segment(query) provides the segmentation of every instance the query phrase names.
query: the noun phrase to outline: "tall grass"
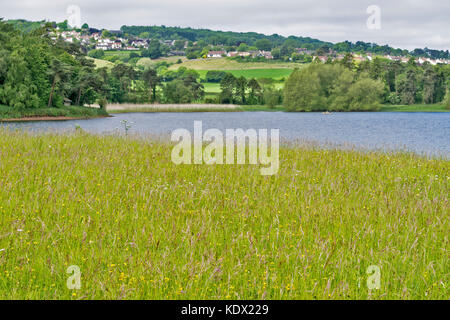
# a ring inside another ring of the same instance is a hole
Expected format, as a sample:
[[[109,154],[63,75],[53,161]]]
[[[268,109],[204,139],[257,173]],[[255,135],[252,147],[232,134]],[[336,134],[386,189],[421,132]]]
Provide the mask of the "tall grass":
[[[170,161],[171,148],[169,144],[115,136],[99,136],[82,133],[59,135],[54,134],[36,135],[2,130],[0,134],[0,299],[449,299],[448,264],[449,161],[441,159],[427,159],[409,154],[387,154],[315,149],[311,147],[284,148],[280,151],[281,165],[278,176],[262,177],[257,166],[176,166]],[[82,273],[82,289],[74,291],[68,290],[66,268],[78,264]],[[371,264],[381,268],[381,289],[368,290],[366,270]]]
[[[0,105],[0,120],[41,117],[86,117],[107,116],[106,111],[101,109],[88,107],[74,106],[65,106],[58,108],[50,107],[52,108],[41,108],[19,109],[6,106]]]

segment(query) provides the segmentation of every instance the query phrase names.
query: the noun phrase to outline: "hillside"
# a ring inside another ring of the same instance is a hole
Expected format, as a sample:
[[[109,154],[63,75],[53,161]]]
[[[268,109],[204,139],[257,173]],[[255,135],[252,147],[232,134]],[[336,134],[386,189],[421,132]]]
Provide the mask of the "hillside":
[[[277,34],[269,35],[253,32],[243,32],[217,31],[206,29],[183,28],[179,27],[153,26],[129,26],[123,25],[119,31],[110,31],[109,33],[126,39],[141,38],[164,40],[182,40],[194,43],[198,43],[206,45],[227,47],[238,46],[243,43],[251,47],[256,47],[261,50],[269,51],[276,48],[280,50],[280,55],[283,56],[293,48],[304,48],[308,50],[322,50],[326,52],[330,50],[339,53],[348,53],[352,52],[367,53],[382,55],[402,56],[427,57],[435,59],[450,59],[450,54],[448,50],[435,50],[427,48],[418,48],[411,51],[399,48],[394,48],[386,44],[382,45],[361,41],[354,42],[346,41],[337,43],[333,43],[307,37],[298,36],[294,35],[286,37]],[[25,32],[29,32],[37,29],[46,21],[38,21],[36,22],[19,19],[17,20],[7,20],[8,23],[12,24],[18,29]],[[55,26],[65,29],[67,28],[67,21],[60,23],[50,22]],[[89,28],[89,33],[98,32],[106,29],[100,30]]]
[[[190,60],[186,61],[181,64],[176,64],[170,67],[171,70],[176,70],[180,67],[185,67],[189,69],[202,70],[238,70],[261,69],[294,69],[303,65],[299,63],[283,62],[274,61],[260,62],[244,62],[244,63],[229,59],[225,58],[212,58],[210,59],[204,59]]]

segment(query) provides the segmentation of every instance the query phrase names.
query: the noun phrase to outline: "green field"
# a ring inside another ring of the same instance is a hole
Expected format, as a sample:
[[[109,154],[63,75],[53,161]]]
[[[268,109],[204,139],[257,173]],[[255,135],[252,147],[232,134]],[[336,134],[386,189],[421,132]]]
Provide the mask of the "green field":
[[[273,61],[261,62],[239,62],[226,58],[214,58],[210,59],[206,59],[188,60],[181,64],[174,65],[169,68],[172,70],[177,70],[181,65],[189,69],[202,70],[236,70],[259,69],[290,69],[301,68],[305,66],[304,64],[284,62]]]
[[[281,68],[279,69],[254,69],[232,70],[220,70],[223,71],[228,72],[232,74],[236,77],[240,77],[242,76],[248,79],[257,78],[255,79],[263,78],[267,78],[276,80],[287,79],[293,71],[292,69]],[[201,78],[205,78],[208,71],[206,70],[197,70]]]
[[[109,51],[104,51],[105,55],[105,57],[116,56],[117,56],[120,58],[129,58],[131,52],[136,52],[134,53],[140,54],[140,51],[134,51],[116,50],[107,50]]]
[[[409,154],[386,154],[314,149],[310,147],[283,148],[280,152],[280,172],[272,177],[261,176],[258,166],[176,166],[170,161],[172,146],[130,137],[88,135],[84,133],[35,135],[3,130],[0,134],[0,299],[410,299],[449,299],[448,265],[448,196],[450,163],[446,160],[430,160]],[[79,266],[81,273],[81,290],[70,291],[67,287],[67,268],[73,265]],[[367,270],[373,264],[381,269],[381,289],[372,291],[367,288]]]
[[[113,67],[114,65],[115,64],[111,62],[106,60],[91,58],[92,57],[87,57],[87,59],[93,60],[95,64],[96,68],[101,68],[105,67],[109,69]]]
[[[158,63],[159,62],[166,62],[170,64],[175,63],[179,60],[185,61],[187,60],[186,57],[182,56],[172,56],[170,57],[166,57],[155,59],[146,58],[142,58],[138,61],[136,65],[139,66],[144,66],[144,68],[151,67]]]
[[[381,109],[380,111],[387,112],[449,112],[450,110],[446,109],[444,105],[436,104],[432,105],[420,104],[417,104],[413,105],[384,105]]]

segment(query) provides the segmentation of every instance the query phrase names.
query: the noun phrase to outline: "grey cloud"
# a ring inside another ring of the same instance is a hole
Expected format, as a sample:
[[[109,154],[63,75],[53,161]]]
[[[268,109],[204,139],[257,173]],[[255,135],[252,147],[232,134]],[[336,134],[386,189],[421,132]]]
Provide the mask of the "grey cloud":
[[[189,1],[175,0],[156,1],[132,0],[125,1],[109,0],[96,1],[82,0],[64,0],[56,2],[49,0],[0,0],[0,17],[9,18],[23,18],[33,20],[47,19],[60,21],[66,18],[66,7],[71,4],[80,6],[82,13],[82,20],[92,26],[101,28],[118,29],[122,25],[150,25],[189,26],[197,28],[208,28],[217,30],[252,31],[270,34],[276,33],[284,35],[308,36],[326,41],[339,42],[344,40],[374,42],[409,49],[420,47],[426,47],[446,50],[450,48],[449,20],[450,12],[450,3],[438,0],[400,0],[396,1],[378,0],[348,0],[344,1],[322,0],[229,0],[225,1],[211,0],[193,0]],[[368,15],[365,11],[369,5],[378,5],[381,9],[381,30],[370,30],[365,26]]]

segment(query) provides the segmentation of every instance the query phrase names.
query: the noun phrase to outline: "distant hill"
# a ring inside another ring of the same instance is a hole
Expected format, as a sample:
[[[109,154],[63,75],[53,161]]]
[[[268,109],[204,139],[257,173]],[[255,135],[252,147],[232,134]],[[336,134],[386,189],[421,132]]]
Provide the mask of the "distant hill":
[[[34,22],[21,19],[16,19],[18,20],[7,20],[7,22],[13,25],[17,29],[27,33],[38,29],[47,21],[38,21]]]
[[[198,41],[203,40],[209,44],[216,45],[220,45],[218,44],[233,46],[245,43],[251,46],[255,45],[257,41],[265,39],[270,41],[273,47],[280,46],[288,39],[299,47],[303,47],[312,49],[316,49],[325,46],[332,46],[332,43],[306,37],[302,37],[292,36],[288,38],[275,34],[269,36],[254,32],[245,32],[217,31],[206,29],[183,28],[179,27],[153,26],[122,26],[121,31],[125,34],[137,36],[147,32],[151,35],[161,39],[184,39],[190,41]]]
[[[256,46],[258,41],[267,40],[271,43],[271,48],[281,47],[281,49],[291,47],[315,50],[322,48],[326,50],[331,49],[338,52],[363,52],[383,55],[404,56],[408,55],[417,56],[425,56],[433,58],[450,59],[449,51],[438,50],[434,50],[426,48],[410,51],[403,49],[394,48],[387,45],[381,45],[360,41],[354,43],[347,41],[333,44],[333,43],[307,37],[293,36],[286,37],[276,34],[268,35],[252,32],[245,32],[215,31],[207,29],[201,29],[174,27],[158,26],[124,26],[121,27],[121,31],[126,34],[137,36],[147,33],[156,38],[176,40],[177,39],[184,39],[190,41],[198,41],[202,40],[211,45],[224,45],[235,46],[241,43],[245,43],[251,46]]]
[[[253,32],[243,32],[217,31],[206,29],[183,28],[179,27],[153,26],[129,26],[123,25],[119,31],[110,31],[114,36],[124,36],[141,37],[145,35],[149,37],[164,40],[184,40],[194,42],[201,41],[208,45],[238,46],[242,43],[252,46],[260,46],[265,47],[269,51],[275,48],[288,51],[292,48],[305,48],[309,50],[317,50],[322,48],[326,51],[331,50],[342,53],[353,52],[370,53],[382,55],[403,56],[411,55],[417,57],[430,57],[436,59],[450,59],[450,55],[449,50],[435,50],[427,48],[420,48],[410,51],[404,49],[394,48],[387,45],[381,45],[360,41],[354,43],[347,41],[336,43],[327,42],[308,37],[294,36],[285,37],[277,34],[269,35]],[[46,22],[40,21],[34,22],[21,19],[16,20],[7,20],[18,29],[27,32],[29,32],[37,29]],[[56,26],[56,22],[51,22]]]

